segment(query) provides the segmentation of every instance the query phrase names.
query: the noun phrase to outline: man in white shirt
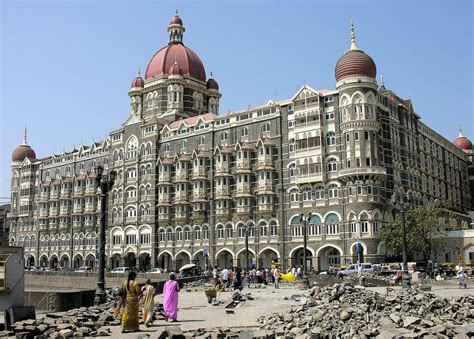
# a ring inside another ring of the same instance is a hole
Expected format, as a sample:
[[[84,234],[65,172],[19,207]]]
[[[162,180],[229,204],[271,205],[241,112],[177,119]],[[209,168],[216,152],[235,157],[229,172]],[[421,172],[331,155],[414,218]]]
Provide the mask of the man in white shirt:
[[[227,268],[224,268],[222,272],[222,276],[224,285],[227,287],[229,287],[229,272]]]

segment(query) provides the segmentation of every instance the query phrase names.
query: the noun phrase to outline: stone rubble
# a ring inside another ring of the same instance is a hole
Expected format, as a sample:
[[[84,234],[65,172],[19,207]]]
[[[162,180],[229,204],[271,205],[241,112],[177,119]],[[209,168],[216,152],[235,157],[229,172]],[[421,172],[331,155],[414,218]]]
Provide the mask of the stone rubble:
[[[314,296],[308,299],[304,305],[295,307],[287,314],[276,314],[260,318],[261,330],[270,331],[276,336],[289,336],[293,337],[306,336],[313,338],[329,336],[340,338],[372,338],[414,337],[450,337],[464,338],[474,334],[474,296],[466,296],[448,300],[417,289],[405,290],[394,290],[387,287],[387,294],[383,295],[345,282],[313,290]]]
[[[118,293],[119,289],[106,289],[106,302],[99,306],[82,307],[70,310],[61,314],[57,314],[51,313],[40,319],[33,319],[16,322],[13,326],[12,331],[0,332],[0,337],[16,336],[18,338],[34,338],[38,339],[47,338],[91,337],[102,336],[109,336],[111,331],[107,328],[102,328],[102,326],[116,326],[120,325],[120,318],[115,319],[113,315],[117,300],[119,299]],[[161,314],[156,303],[155,318],[157,320]],[[139,319],[143,318],[140,307]]]

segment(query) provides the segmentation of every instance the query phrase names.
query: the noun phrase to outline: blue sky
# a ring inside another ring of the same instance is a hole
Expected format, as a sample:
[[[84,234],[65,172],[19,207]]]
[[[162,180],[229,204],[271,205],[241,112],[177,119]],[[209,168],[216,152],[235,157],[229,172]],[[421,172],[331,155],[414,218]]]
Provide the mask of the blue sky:
[[[473,9],[470,1],[185,1],[40,1],[0,0],[0,198],[9,196],[11,152],[22,140],[24,125],[29,128],[29,142],[39,158],[101,139],[127,119],[129,110],[128,90],[138,68],[144,70],[153,54],[168,42],[167,25],[177,6],[186,28],[184,42],[200,56],[208,73],[212,71],[222,91],[221,113],[267,102],[271,99],[289,99],[304,82],[317,89],[335,89],[334,65],[350,44],[349,25],[350,16],[354,19],[358,46],[371,56],[377,64],[378,75],[383,73],[386,86],[405,98],[411,98],[422,120],[449,139],[455,139],[459,121],[463,126],[464,134],[474,140],[473,105]]]

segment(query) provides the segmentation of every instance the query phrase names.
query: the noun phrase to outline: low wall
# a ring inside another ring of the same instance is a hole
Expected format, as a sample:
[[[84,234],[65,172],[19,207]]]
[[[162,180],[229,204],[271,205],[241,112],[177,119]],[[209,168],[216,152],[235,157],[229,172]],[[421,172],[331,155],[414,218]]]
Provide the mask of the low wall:
[[[59,288],[67,288],[85,290],[95,290],[97,286],[98,273],[54,272],[47,272],[43,271],[33,272],[25,271],[25,289],[43,288],[42,289],[48,288],[52,289]],[[166,274],[157,274],[137,273],[137,281],[140,285],[145,283],[146,279],[150,279],[154,284],[157,289],[157,293],[161,293],[164,284],[170,275]],[[127,278],[127,274],[106,273],[105,280],[106,288],[113,287],[119,287]],[[181,283],[198,280],[202,278],[201,276],[195,276],[193,277],[180,278],[177,280]]]
[[[68,290],[57,291],[42,289],[36,289],[28,290],[25,290],[25,305],[29,305],[34,306],[36,310],[39,310],[55,312],[66,311],[74,308],[78,308],[84,306],[88,307],[93,305],[95,290],[74,290],[66,291]]]

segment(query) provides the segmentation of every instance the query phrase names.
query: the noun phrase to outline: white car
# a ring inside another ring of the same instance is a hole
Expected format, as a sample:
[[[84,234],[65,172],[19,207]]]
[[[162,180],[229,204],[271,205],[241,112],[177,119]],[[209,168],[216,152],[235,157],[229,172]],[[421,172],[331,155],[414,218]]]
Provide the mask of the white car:
[[[360,272],[366,273],[369,272],[371,273],[375,271],[374,270],[372,264],[368,263],[363,263],[359,264],[352,264],[348,266],[345,270],[341,270],[338,274],[347,275],[356,274]]]
[[[149,270],[145,273],[163,273],[162,269],[158,268],[153,268]]]
[[[91,272],[92,268],[90,267],[86,267],[86,266],[84,267],[80,267],[73,272],[83,273],[86,272]]]
[[[127,267],[118,267],[114,269],[110,272],[113,273],[126,273],[131,271],[131,268]]]

